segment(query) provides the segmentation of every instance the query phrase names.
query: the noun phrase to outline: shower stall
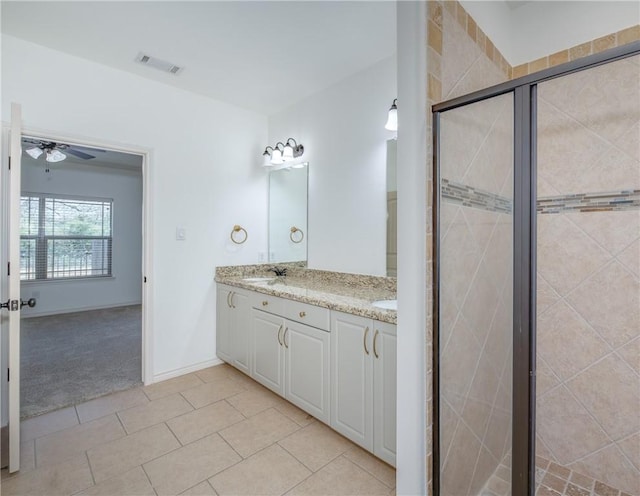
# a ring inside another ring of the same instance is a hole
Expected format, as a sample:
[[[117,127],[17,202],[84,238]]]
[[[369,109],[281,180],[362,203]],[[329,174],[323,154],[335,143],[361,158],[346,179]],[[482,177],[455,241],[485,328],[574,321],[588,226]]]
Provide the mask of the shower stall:
[[[434,409],[434,494],[445,496],[486,495],[640,495],[640,43],[637,42],[435,105],[434,109],[435,256]]]

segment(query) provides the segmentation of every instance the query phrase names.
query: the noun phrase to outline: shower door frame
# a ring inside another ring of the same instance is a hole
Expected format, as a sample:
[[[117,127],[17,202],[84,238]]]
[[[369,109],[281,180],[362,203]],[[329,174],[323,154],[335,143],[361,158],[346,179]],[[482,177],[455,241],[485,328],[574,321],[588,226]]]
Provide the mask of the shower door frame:
[[[440,115],[444,112],[513,92],[514,134],[513,243],[513,358],[512,381],[512,449],[511,494],[533,496],[535,488],[535,435],[536,325],[536,211],[537,85],[543,82],[640,54],[640,40],[632,43],[583,58],[433,105],[433,233],[433,399],[433,495],[440,496],[440,373],[439,319],[440,253],[440,152],[439,148],[440,126]]]

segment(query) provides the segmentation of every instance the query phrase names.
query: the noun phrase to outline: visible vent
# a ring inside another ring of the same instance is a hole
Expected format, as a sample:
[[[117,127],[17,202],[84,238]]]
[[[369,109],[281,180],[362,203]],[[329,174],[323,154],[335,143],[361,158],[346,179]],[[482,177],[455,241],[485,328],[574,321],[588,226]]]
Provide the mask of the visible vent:
[[[181,72],[183,68],[172,63],[164,60],[159,59],[143,53],[139,53],[135,60],[139,63],[172,74],[176,75]]]

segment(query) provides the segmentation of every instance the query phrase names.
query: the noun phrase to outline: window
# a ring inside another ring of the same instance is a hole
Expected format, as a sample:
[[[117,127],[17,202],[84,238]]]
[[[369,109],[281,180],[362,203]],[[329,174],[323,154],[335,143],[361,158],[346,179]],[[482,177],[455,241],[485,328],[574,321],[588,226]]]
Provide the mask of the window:
[[[112,213],[113,201],[106,199],[78,199],[36,194],[25,194],[21,199],[21,249],[20,268],[21,280],[48,280],[111,276],[112,256]]]

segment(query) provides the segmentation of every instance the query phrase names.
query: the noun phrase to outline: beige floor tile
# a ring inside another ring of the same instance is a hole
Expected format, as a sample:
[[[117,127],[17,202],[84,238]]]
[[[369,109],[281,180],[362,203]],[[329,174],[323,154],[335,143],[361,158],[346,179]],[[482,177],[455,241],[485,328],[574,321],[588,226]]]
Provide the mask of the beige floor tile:
[[[216,382],[222,379],[227,379],[232,378],[236,376],[241,373],[231,366],[224,363],[222,364],[197,371],[195,374],[203,381],[208,383],[212,382]]]
[[[135,469],[129,471],[102,482],[79,493],[78,496],[121,496],[155,496],[155,492],[142,468],[137,466]]]
[[[388,495],[389,487],[383,484],[368,473],[344,457],[340,456],[287,493],[287,495],[303,495],[307,496],[316,495],[326,496],[333,495],[365,495],[369,496],[378,495]]]
[[[183,414],[193,410],[193,407],[178,393],[155,400],[148,403],[119,412],[118,415],[128,434],[130,434],[159,423]]]
[[[279,444],[311,470],[315,472],[334,459],[354,446],[351,442],[320,422],[316,422],[308,426],[279,441]]]
[[[203,381],[195,373],[191,373],[143,387],[142,389],[149,399],[153,401],[161,398],[167,396],[184,391],[193,387],[203,384]]]
[[[208,383],[192,388],[181,393],[192,405],[195,408],[200,408],[209,404],[216,402],[234,395],[243,392],[246,388],[234,380],[228,378],[219,380],[214,383]]]
[[[145,464],[144,469],[152,483],[158,495],[177,494],[237,463],[241,459],[218,434],[214,434],[190,444]]]
[[[42,467],[54,465],[69,458],[77,456],[92,448],[120,438],[124,437],[126,434],[116,415],[112,414],[87,423],[82,424],[35,439],[37,463],[38,467]]]
[[[182,444],[184,445],[216,432],[245,419],[245,417],[223,400],[185,414],[167,421],[167,424]]]
[[[37,469],[30,472],[6,479],[2,483],[2,496],[24,495],[26,496],[43,495],[47,496],[72,494],[93,485],[93,481],[88,463],[85,454],[48,468]]]
[[[100,482],[115,476],[136,466],[154,459],[178,448],[180,444],[165,424],[160,424],[92,449],[87,452],[96,482]]]
[[[181,493],[180,492],[181,496],[217,496],[217,494],[211,486],[208,481],[205,481]]]
[[[353,448],[345,452],[344,456],[374,476],[379,480],[391,488],[395,488],[396,484],[396,470],[391,466],[361,448],[355,445]]]
[[[228,398],[228,402],[245,416],[249,417],[275,406],[285,401],[282,398],[265,388],[261,388],[259,389],[253,389],[242,392],[232,397]]]
[[[87,422],[128,408],[146,403],[149,401],[140,387],[132,389],[94,399],[76,406],[77,411],[81,422]]]
[[[311,472],[282,448],[276,444],[269,447],[213,477],[209,481],[219,495],[271,495],[278,496],[283,494],[309,476]]]
[[[79,423],[74,406],[58,410],[45,414],[27,419],[21,422],[21,441],[27,441],[61,430],[71,427]]]
[[[274,409],[269,409],[254,416],[246,420],[220,431],[220,435],[241,455],[245,458],[270,445],[290,434],[300,428],[297,424]]]
[[[299,425],[303,427],[309,425],[317,420],[311,415],[300,409],[286,400],[283,400],[274,406],[278,411],[291,419]]]

